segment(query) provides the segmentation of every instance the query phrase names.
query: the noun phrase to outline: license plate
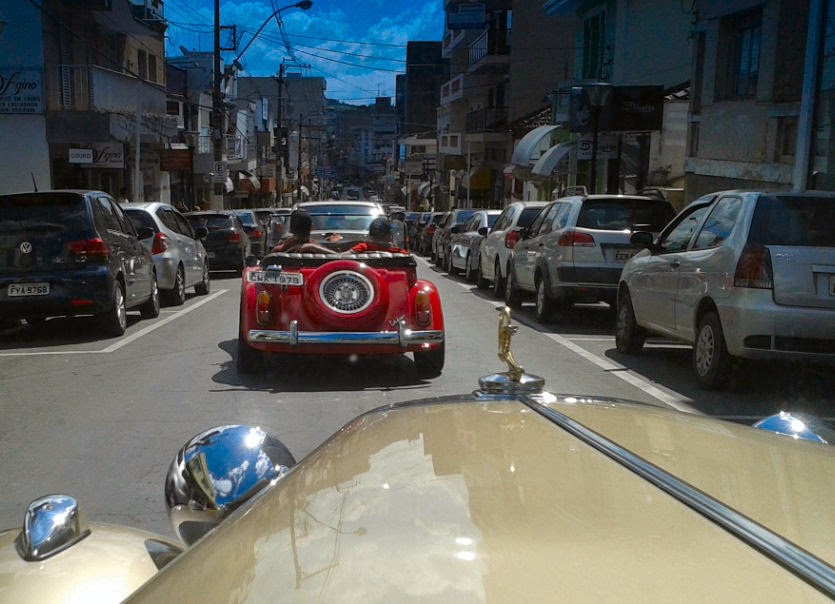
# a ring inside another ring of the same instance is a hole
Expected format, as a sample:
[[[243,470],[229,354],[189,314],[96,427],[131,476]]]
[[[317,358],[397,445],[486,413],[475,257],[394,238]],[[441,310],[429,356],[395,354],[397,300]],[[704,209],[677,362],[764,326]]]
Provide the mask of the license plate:
[[[303,275],[300,273],[295,273],[272,271],[253,271],[248,274],[249,282],[258,283],[299,286],[303,285]]]
[[[831,296],[835,296],[835,275],[830,275],[829,278],[829,292]]]
[[[35,296],[48,295],[50,290],[50,284],[41,282],[37,283],[17,283],[9,284],[7,290],[7,295],[10,297]]]
[[[633,250],[616,250],[615,253],[615,259],[619,261],[626,261],[630,259],[637,253]]]

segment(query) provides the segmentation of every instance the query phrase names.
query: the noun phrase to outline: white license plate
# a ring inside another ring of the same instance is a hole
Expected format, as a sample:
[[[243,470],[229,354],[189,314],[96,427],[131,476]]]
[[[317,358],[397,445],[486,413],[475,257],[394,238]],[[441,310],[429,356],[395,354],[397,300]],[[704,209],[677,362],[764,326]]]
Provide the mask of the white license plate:
[[[626,261],[630,259],[637,253],[633,250],[616,250],[615,253],[615,259],[619,261]]]
[[[37,282],[39,283],[17,283],[9,284],[7,290],[7,295],[10,297],[35,296],[48,295],[50,291],[50,283]]]
[[[293,273],[273,271],[253,271],[248,274],[248,278],[250,282],[272,284],[301,286],[304,282],[302,273]]]
[[[835,275],[830,275],[829,278],[829,292],[831,296],[835,296]]]

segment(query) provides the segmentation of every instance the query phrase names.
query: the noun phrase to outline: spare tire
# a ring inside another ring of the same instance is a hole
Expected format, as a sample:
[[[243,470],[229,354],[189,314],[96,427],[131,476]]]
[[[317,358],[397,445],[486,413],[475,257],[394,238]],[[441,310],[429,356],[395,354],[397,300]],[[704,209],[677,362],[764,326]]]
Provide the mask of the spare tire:
[[[305,291],[304,300],[308,310],[324,326],[342,329],[362,330],[382,319],[387,312],[389,301],[388,284],[380,280],[375,270],[359,262],[351,260],[338,260],[328,262],[317,269],[311,274],[304,286]]]

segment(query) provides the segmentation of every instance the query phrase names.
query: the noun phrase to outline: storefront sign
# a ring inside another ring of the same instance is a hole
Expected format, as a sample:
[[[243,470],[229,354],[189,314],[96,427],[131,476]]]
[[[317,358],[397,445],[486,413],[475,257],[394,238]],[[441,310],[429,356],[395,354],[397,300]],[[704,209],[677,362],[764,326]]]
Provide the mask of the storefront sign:
[[[124,168],[124,149],[122,143],[94,143],[88,147],[82,148],[70,148],[68,154],[68,162],[72,164],[84,164],[93,168]]]
[[[192,154],[191,149],[165,149],[160,154],[160,170],[169,172],[188,171],[192,171]]]
[[[614,115],[613,130],[624,131],[654,131],[661,130],[663,111],[663,88],[659,86],[617,86],[614,91],[613,108]]]
[[[598,135],[597,140],[597,148],[596,157],[598,160],[617,159],[618,141],[617,136],[611,135]],[[592,136],[585,136],[577,140],[577,160],[588,160],[592,159],[593,145],[594,141]]]
[[[82,149],[72,148],[69,149],[68,162],[72,164],[92,164],[93,160],[93,149]]]
[[[4,67],[0,74],[0,114],[38,114],[43,113],[43,104],[42,73],[37,70],[18,70]]]

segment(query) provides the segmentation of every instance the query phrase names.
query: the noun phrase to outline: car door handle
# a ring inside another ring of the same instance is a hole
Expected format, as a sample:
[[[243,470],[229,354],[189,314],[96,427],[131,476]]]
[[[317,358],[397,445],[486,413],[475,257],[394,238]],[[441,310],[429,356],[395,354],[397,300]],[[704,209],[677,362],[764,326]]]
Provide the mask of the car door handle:
[[[670,267],[674,269],[679,268],[680,264],[681,264],[680,261],[676,260],[670,262]]]

